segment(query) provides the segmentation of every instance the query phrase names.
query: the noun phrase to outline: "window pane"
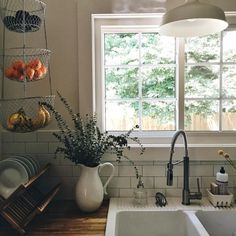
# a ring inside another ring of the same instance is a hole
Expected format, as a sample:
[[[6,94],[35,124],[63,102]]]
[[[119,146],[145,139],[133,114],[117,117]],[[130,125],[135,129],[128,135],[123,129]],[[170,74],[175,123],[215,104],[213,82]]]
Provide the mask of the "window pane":
[[[185,129],[191,131],[215,131],[219,130],[219,103],[218,101],[210,100],[193,100],[189,101],[185,101]]]
[[[138,96],[138,77],[137,79],[138,73],[138,68],[110,68],[105,70],[106,91],[106,98],[137,98]]]
[[[141,52],[142,58],[142,64],[166,64],[175,63],[175,39],[171,37],[167,37],[161,36],[157,33],[143,33],[142,36]]]
[[[236,97],[236,65],[231,65],[233,66],[225,66],[223,67],[222,80],[222,93],[224,97]]]
[[[215,35],[211,35],[202,37],[195,37],[187,39],[186,40],[185,50],[186,56],[186,62],[189,63],[211,62],[219,62],[220,60],[220,35],[218,34],[213,34]]]
[[[219,95],[219,66],[187,66],[186,68],[185,91],[185,97],[190,98],[201,98],[208,97],[206,98],[214,97],[218,97]]]
[[[236,62],[236,49],[235,45],[236,39],[236,31],[225,31],[223,35],[223,61],[226,62]]]
[[[176,130],[175,117],[176,106],[175,101],[170,101],[164,100],[166,101],[151,101],[143,102],[142,113],[142,130]]]
[[[139,53],[138,38],[138,34],[132,33],[106,33],[104,37],[104,44],[105,53],[104,51],[105,59],[105,65],[122,65],[126,64],[133,65],[137,65],[138,63]]]
[[[222,129],[225,130],[236,130],[236,100],[226,100],[228,101],[223,101],[222,104],[223,109],[222,110]]]
[[[138,102],[129,102],[121,101],[123,102],[113,101],[107,101],[106,104],[106,130],[109,131],[119,131],[128,130],[132,128],[136,125],[139,124],[138,121],[138,114],[139,107]]]
[[[175,68],[171,67],[163,67],[153,68],[150,67],[146,68],[142,68],[141,73],[141,77],[143,80],[142,91],[143,97],[153,98],[170,97],[175,97]]]

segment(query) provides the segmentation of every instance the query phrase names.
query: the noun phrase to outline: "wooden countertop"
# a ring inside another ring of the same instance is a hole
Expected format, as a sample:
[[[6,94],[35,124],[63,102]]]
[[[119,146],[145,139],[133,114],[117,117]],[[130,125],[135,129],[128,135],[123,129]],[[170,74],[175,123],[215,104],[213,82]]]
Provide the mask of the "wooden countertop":
[[[104,236],[106,224],[109,202],[105,200],[100,209],[93,213],[83,213],[79,211],[74,201],[53,201],[48,207],[43,214],[36,216],[34,220],[26,227],[27,236]],[[9,226],[9,224],[2,219],[0,219],[0,236],[19,236],[20,234],[18,233]]]

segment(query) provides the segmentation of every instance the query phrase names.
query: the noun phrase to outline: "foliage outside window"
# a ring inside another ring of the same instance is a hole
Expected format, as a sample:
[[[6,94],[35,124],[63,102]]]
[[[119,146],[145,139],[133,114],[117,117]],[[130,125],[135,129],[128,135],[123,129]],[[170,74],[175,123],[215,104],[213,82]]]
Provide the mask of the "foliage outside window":
[[[196,38],[186,40],[185,47],[185,127],[186,130],[227,131],[236,130],[236,48],[235,50],[236,30],[231,31],[226,31],[220,34],[211,35],[206,37]]]
[[[176,82],[176,54],[175,39],[166,37],[161,37],[156,33],[106,33],[104,37],[104,61],[105,63],[104,68],[106,113],[106,130],[125,130],[136,123],[140,124],[142,130],[176,130],[175,118],[176,108],[176,91],[175,86]]]
[[[192,38],[185,40],[177,40],[173,38],[161,36],[156,32],[143,32],[137,29],[136,32],[127,30],[122,32],[105,32],[103,37],[104,50],[103,61],[105,117],[105,129],[109,131],[119,131],[126,130],[138,123],[142,131],[156,131],[175,130],[181,128],[190,131],[229,131],[236,130],[236,49],[235,45],[236,39],[236,30],[226,31],[220,34],[216,34],[208,36]],[[177,118],[179,112],[183,112],[184,121],[182,128]],[[184,99],[180,99],[180,95],[179,91],[183,85],[184,93]],[[177,57],[182,53],[186,58]],[[184,78],[179,76],[183,70]],[[182,111],[180,108],[182,104],[185,109]],[[180,63],[182,59],[184,63]],[[181,80],[185,82],[180,83]]]

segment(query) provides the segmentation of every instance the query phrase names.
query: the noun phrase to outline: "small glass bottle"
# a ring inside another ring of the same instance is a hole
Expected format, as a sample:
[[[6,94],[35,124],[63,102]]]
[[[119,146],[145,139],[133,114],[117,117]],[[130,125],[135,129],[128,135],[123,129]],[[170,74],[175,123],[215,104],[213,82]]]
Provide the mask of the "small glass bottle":
[[[134,191],[134,200],[133,198],[134,204],[139,205],[143,205],[147,204],[147,192],[144,188],[144,184],[142,180],[142,176],[140,174],[138,177],[138,182],[137,187]]]

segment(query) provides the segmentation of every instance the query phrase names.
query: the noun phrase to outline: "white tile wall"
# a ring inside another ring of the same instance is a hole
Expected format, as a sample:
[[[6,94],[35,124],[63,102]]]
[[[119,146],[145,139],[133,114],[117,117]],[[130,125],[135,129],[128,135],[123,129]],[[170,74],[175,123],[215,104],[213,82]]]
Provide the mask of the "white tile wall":
[[[179,187],[177,186],[178,178],[174,178],[173,181],[173,185],[171,186],[167,186],[166,184],[167,180],[166,177],[155,177],[155,189],[162,189],[160,188],[173,189]]]
[[[79,166],[75,166],[70,160],[66,159],[62,156],[55,158],[54,153],[56,147],[60,145],[51,132],[41,131],[27,134],[18,134],[6,132],[2,132],[2,157],[6,158],[12,155],[19,154],[29,154],[36,158],[42,166],[49,162],[52,163],[51,170],[40,180],[40,185],[44,190],[49,189],[51,185],[60,182],[63,184],[57,198],[62,199],[74,199],[74,190],[76,182],[80,174],[80,170]],[[130,156],[134,159],[140,173],[143,177],[144,184],[149,196],[154,196],[156,192],[161,192],[169,196],[181,196],[182,192],[183,178],[183,170],[182,163],[174,167],[174,175],[173,186],[166,186],[166,167],[169,157],[169,152],[161,148],[159,154],[157,148],[155,153],[153,149],[149,150],[141,157]],[[214,161],[197,161],[195,156],[191,159],[190,155],[190,189],[196,192],[196,178],[199,177],[203,194],[206,194],[206,188],[209,188],[210,183],[215,181],[215,174],[220,168],[223,165],[229,174],[229,187],[233,192],[236,187],[236,170],[229,166],[227,162],[221,159]],[[133,196],[133,192],[137,185],[134,168],[127,160],[120,163],[116,163],[115,158],[111,161],[106,156],[105,160],[113,163],[115,167],[115,173],[113,178],[108,186],[109,197],[129,197]],[[104,167],[99,173],[104,184],[110,174],[110,167]],[[151,155],[155,156],[161,156],[161,159],[154,161]],[[192,156],[199,152],[191,149]],[[164,155],[166,156],[166,161],[162,159]],[[210,152],[217,153],[217,149]]]
[[[143,166],[143,176],[165,176],[166,168],[165,166]]]
[[[119,176],[135,176],[135,171],[133,167],[134,166],[119,166],[119,172],[118,170]],[[139,172],[142,176],[142,166],[141,169],[139,165],[137,168],[139,169]]]
[[[4,142],[3,140],[2,147],[2,152],[3,156],[5,154],[14,154],[16,153],[21,154],[26,153],[25,143],[14,142],[4,143]]]

